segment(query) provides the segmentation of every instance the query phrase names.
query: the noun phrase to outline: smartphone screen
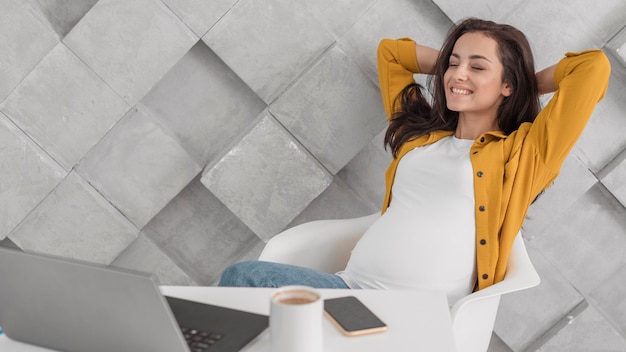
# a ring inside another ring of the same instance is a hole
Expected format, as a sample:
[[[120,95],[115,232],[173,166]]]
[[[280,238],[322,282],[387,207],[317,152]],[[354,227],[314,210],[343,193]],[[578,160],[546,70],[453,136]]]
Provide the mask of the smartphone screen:
[[[355,336],[373,333],[386,331],[387,327],[384,323],[359,300],[353,296],[328,299],[324,300],[325,314],[344,335],[351,336]]]

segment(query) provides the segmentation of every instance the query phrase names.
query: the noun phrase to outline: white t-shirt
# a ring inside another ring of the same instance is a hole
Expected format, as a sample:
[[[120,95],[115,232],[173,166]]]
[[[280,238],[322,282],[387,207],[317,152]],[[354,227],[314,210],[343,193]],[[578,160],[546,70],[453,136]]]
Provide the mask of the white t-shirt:
[[[450,136],[430,145],[417,148],[406,154],[399,162],[392,190],[392,201],[386,212],[371,226],[355,246],[345,270],[338,273],[351,288],[399,289],[436,289],[446,291],[450,305],[471,292],[476,281],[475,256],[475,208],[472,167],[469,155],[473,140],[465,140]]]

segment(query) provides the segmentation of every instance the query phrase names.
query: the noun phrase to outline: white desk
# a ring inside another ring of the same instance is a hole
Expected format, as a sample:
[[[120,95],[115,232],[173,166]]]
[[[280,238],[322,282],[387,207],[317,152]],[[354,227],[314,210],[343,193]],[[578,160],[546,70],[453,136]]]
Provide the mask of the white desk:
[[[326,319],[324,319],[324,352],[342,351],[358,351],[362,352],[373,351],[455,351],[449,311],[444,293],[422,291],[337,290],[325,289],[321,291],[323,298],[329,298],[350,295],[357,296],[388,325],[388,332],[356,337],[345,337]],[[269,314],[269,298],[274,289],[256,288],[257,289],[239,288],[163,286],[162,291],[165,295],[228,307],[263,314]],[[3,334],[0,338],[0,352],[47,352],[51,350],[24,344],[11,340]],[[267,329],[242,351],[248,352],[269,351],[269,334]]]

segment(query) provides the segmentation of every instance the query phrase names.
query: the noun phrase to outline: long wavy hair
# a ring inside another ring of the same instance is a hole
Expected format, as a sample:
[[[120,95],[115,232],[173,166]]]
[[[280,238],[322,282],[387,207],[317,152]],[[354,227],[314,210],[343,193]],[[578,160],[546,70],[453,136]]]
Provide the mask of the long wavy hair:
[[[468,18],[451,29],[440,51],[432,74],[427,81],[432,97],[432,106],[424,96],[421,85],[413,83],[404,88],[394,103],[399,109],[394,112],[386,133],[384,143],[390,147],[395,157],[401,146],[406,142],[437,130],[455,131],[460,113],[447,109],[443,77],[449,66],[449,60],[456,42],[465,33],[480,32],[496,41],[500,60],[503,66],[502,81],[508,83],[512,88],[512,94],[504,99],[497,111],[497,122],[500,129],[507,135],[518,129],[523,122],[533,122],[540,109],[539,96],[532,50],[524,34],[512,26],[473,18]]]

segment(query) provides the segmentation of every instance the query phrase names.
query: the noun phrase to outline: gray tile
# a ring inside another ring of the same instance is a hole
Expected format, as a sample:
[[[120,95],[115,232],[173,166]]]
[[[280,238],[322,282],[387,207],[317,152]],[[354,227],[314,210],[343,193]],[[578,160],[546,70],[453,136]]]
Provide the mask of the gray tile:
[[[535,242],[526,241],[526,245],[532,262],[541,278],[541,284],[536,287],[504,295],[501,300],[495,325],[494,330],[503,342],[515,351],[525,351],[529,344],[542,337],[545,332],[549,330],[582,302],[584,298],[539,251]]]
[[[594,47],[599,47],[605,43],[619,31],[626,23],[626,3],[622,0],[604,0],[601,6],[588,6],[589,4],[584,1],[576,1],[568,3],[568,7],[570,7],[575,11],[582,15],[580,19],[580,23],[575,23],[582,29],[592,32],[602,41]],[[538,11],[543,10],[539,7]]]
[[[572,318],[569,323],[545,344],[535,351],[539,352],[577,352],[600,351],[626,351],[626,339],[617,332],[593,306],[589,306],[584,312],[577,316]]]
[[[448,30],[452,23],[438,7],[429,1],[398,0],[393,2],[385,1],[377,1],[348,31],[339,41],[339,45],[347,54],[353,60],[362,68],[368,77],[378,84],[376,64],[376,51],[381,38],[392,38],[411,37],[421,44],[436,48],[440,48]]]
[[[318,63],[286,92],[270,106],[270,112],[334,175],[342,168],[377,134],[386,127],[387,122],[378,89],[348,58],[340,49],[335,47]]]
[[[186,0],[162,0],[197,36],[202,37],[238,0],[214,0],[208,1]]]
[[[220,159],[206,167],[202,177],[202,183],[212,192],[259,237],[266,240],[282,230],[290,222],[314,199],[328,187],[332,181],[332,176],[297,143],[268,113],[263,113],[257,125],[250,131]]]
[[[4,114],[0,113],[0,177],[1,181],[0,192],[0,203],[3,209],[0,213],[0,239],[5,238],[14,228],[65,176],[66,172],[9,120]]]
[[[21,83],[0,106],[0,108],[67,170],[71,170],[78,162],[128,110],[129,106],[60,42],[45,59]]]
[[[626,207],[626,183],[624,182],[626,179],[626,148],[617,158],[613,160],[609,166],[602,171],[603,176],[601,178],[602,184],[612,193],[614,197],[618,199],[623,206]]]
[[[613,72],[610,77],[609,88],[605,97],[596,107],[591,119],[582,134],[576,146],[574,151],[581,159],[593,172],[597,173],[602,169],[622,151],[626,146],[626,134],[622,133],[626,130],[626,120],[624,117],[624,111],[626,111],[626,99],[624,99],[624,92],[626,92],[626,75],[623,79],[616,75],[616,69],[618,66],[613,61],[612,68]]]
[[[608,41],[604,49],[613,54],[613,55],[617,60],[616,64],[619,66],[626,67],[626,26],[624,26]]]
[[[266,102],[270,103],[308,66],[327,48],[332,44],[333,38],[308,12],[302,2],[287,0],[259,0],[255,1],[240,1],[202,38],[213,50]]]
[[[613,198],[607,190],[598,183],[587,192],[559,216],[553,219],[553,224],[546,229],[540,236],[535,236],[533,243],[580,292],[587,294],[594,289],[620,267],[626,264],[626,257],[624,253],[626,246],[626,209]]]
[[[229,210],[207,189],[200,182],[200,176],[193,181],[168,204],[146,227],[148,236],[179,266],[185,270],[198,284],[205,285],[215,284],[225,267],[243,258],[254,259],[259,257],[249,258],[248,253],[265,244]]]
[[[149,90],[193,45],[198,39],[161,1],[147,0],[100,0],[85,16],[63,40],[65,44],[131,105],[137,103]]]
[[[623,284],[626,282],[626,265],[621,267],[610,275],[607,280],[598,286],[589,296],[590,301],[611,323],[623,337],[626,337],[626,285]]]
[[[58,43],[59,39],[57,35],[40,13],[31,7],[28,3],[21,0],[5,0],[0,3],[0,46],[2,50],[0,57],[0,101],[2,101],[54,46]]]
[[[15,249],[20,249],[14,242],[10,240],[11,239],[7,237],[1,240],[0,241],[0,247]]]
[[[382,131],[363,148],[336,176],[341,179],[363,199],[368,201],[375,209],[381,210],[385,193],[385,173],[392,159],[391,151],[384,149],[384,137],[386,129]]]
[[[68,0],[35,0],[35,2],[31,1],[37,10],[41,12],[44,18],[49,22],[51,27],[55,30],[60,37],[64,37],[80,20],[93,6],[98,0],[82,0],[78,1]]]
[[[585,19],[590,9],[583,1],[565,5],[561,2],[537,0],[527,0],[522,3],[501,21],[513,25],[524,33],[528,39],[533,50],[537,69],[544,68],[556,63],[567,51],[577,51],[601,47],[604,43],[600,33],[594,30],[598,26]],[[603,17],[596,20],[601,21]]]
[[[156,245],[147,237],[146,231],[142,231],[136,240],[125,249],[111,264],[112,266],[130,269],[149,273],[154,275],[160,285],[181,285],[186,286],[195,284],[195,282],[179,267]]]
[[[340,178],[335,177],[332,184],[292,221],[287,227],[292,227],[304,223],[316,220],[325,219],[346,219],[359,217],[369,215],[377,212],[381,210],[365,201],[346,184]]]
[[[452,21],[456,23],[468,17],[474,17],[491,20],[498,22],[502,22],[510,12],[515,10],[520,4],[523,4],[523,0],[519,0],[507,1],[506,3],[496,0],[479,0],[473,1],[471,6],[467,6],[467,2],[460,0],[432,0]]]
[[[10,235],[11,240],[22,249],[104,264],[109,264],[134,240],[139,231],[116,209],[86,182],[72,171],[59,185],[53,192],[40,203]]]
[[[541,236],[546,229],[551,225],[555,218],[568,209],[571,205],[594,185],[598,180],[578,158],[572,153],[570,153],[563,165],[559,176],[531,206],[527,214],[527,218],[523,226],[525,236]]]
[[[493,333],[492,336],[487,352],[515,352],[507,345],[502,340],[497,334]]]
[[[150,116],[141,109],[133,108],[87,155],[77,168],[78,172],[136,225],[140,229],[155,215],[199,173],[201,169],[190,157],[184,149],[165,131],[151,120]]]
[[[355,23],[376,0],[319,0],[315,1],[309,1],[305,2],[305,6],[311,14],[328,28],[330,32],[340,37]]]
[[[247,127],[267,105],[257,96],[202,42],[198,42],[159,82],[144,98],[141,103],[163,124],[173,131],[182,145],[193,157],[199,165],[205,165]]]

